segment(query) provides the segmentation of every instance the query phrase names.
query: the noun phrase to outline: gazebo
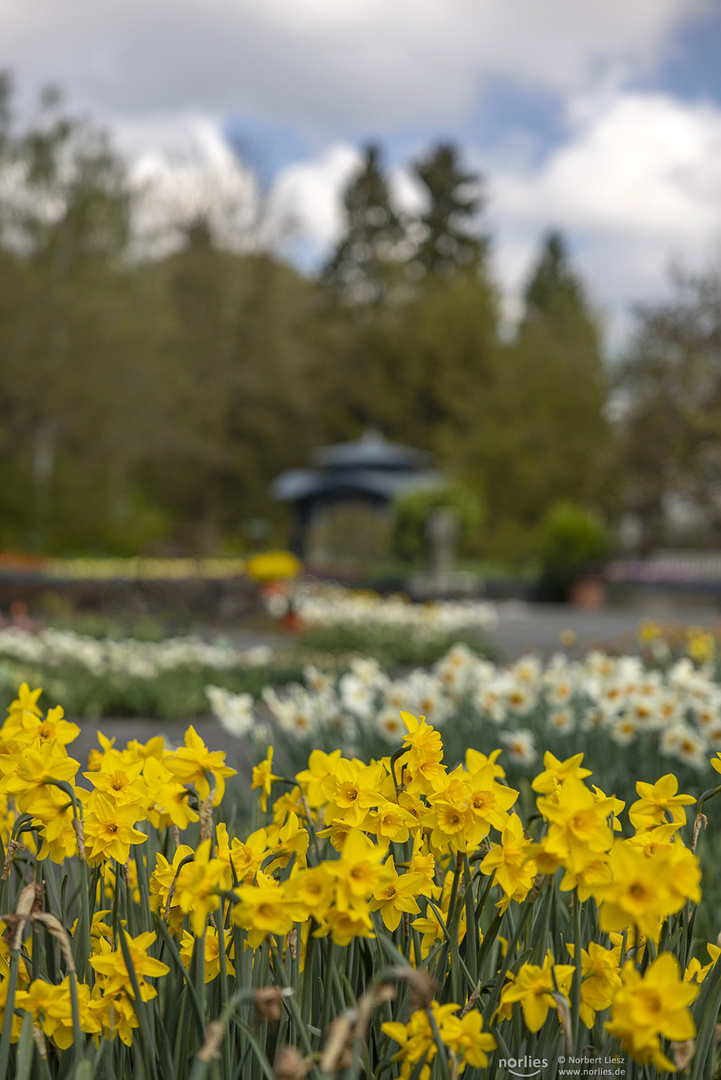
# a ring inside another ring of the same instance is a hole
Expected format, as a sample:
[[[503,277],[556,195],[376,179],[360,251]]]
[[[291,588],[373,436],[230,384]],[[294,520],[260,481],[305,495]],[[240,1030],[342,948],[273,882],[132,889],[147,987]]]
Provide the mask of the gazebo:
[[[388,511],[394,498],[401,493],[412,488],[435,486],[444,482],[443,474],[431,468],[432,456],[429,452],[389,442],[378,429],[369,429],[357,440],[317,448],[311,453],[315,468],[287,470],[273,481],[271,491],[276,499],[293,504],[294,520],[290,547],[300,558],[306,557],[308,529],[319,516],[341,505],[364,505],[381,514]]]

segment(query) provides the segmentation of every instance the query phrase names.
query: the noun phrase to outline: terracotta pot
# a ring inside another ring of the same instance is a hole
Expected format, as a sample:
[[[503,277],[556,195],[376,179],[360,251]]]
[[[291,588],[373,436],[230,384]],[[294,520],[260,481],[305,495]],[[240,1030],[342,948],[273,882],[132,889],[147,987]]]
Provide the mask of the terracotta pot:
[[[580,579],[573,584],[569,591],[569,602],[577,607],[589,610],[597,610],[605,606],[606,596],[606,586],[602,578],[595,576],[589,576]]]

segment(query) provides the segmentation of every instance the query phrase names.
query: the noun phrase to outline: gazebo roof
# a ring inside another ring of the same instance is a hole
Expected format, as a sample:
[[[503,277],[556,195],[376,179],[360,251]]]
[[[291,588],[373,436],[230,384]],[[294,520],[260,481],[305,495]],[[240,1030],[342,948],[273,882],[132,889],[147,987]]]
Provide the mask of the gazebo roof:
[[[358,439],[343,443],[320,447],[313,451],[313,461],[324,469],[418,470],[426,467],[433,457],[429,452],[405,446],[388,441],[379,429],[370,428]]]
[[[404,490],[417,487],[435,486],[443,482],[443,474],[432,470],[414,471],[398,469],[362,469],[349,467],[341,469],[331,469],[327,471],[303,470],[287,470],[273,482],[272,491],[275,497],[281,501],[298,502],[303,500],[319,498],[336,499],[361,494],[390,501]]]

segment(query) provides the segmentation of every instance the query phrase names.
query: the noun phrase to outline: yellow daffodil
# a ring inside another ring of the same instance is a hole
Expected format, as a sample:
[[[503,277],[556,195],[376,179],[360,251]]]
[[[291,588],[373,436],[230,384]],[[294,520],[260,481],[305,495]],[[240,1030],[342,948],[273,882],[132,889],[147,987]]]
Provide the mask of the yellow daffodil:
[[[359,762],[340,758],[336,765],[335,773],[326,777],[321,786],[327,800],[326,816],[330,818],[341,818],[353,827],[363,826],[371,808],[386,800],[380,790],[385,774],[379,762],[366,766]]]
[[[46,784],[53,780],[72,783],[80,766],[78,762],[68,756],[63,744],[55,742],[47,743],[37,741],[32,745],[26,746],[13,762],[14,769],[0,780],[0,791],[14,796],[17,807],[22,813],[31,811],[35,799],[42,794]]]
[[[389,800],[382,800],[372,814],[368,825],[376,834],[379,843],[386,844],[391,842],[404,843],[409,839],[410,830],[416,828],[418,824],[417,820],[412,814],[397,803]]]
[[[516,975],[515,979],[504,987],[501,993],[501,1003],[521,1002],[524,1020],[530,1031],[537,1032],[542,1027],[550,1008],[558,1008],[553,996],[556,984],[560,993],[568,999],[574,966],[555,964],[549,950],[544,961],[543,967],[531,964],[524,964]]]
[[[549,750],[544,753],[544,772],[537,775],[532,782],[532,789],[542,795],[552,795],[563,780],[570,776],[574,776],[579,780],[591,775],[591,771],[582,767],[583,753],[577,754],[563,761],[555,757]]]
[[[405,785],[408,791],[413,794],[430,794],[445,775],[445,767],[442,763],[443,750],[441,736],[428,724],[422,716],[418,718],[407,712],[401,712],[401,717],[409,733],[402,740],[408,751],[399,759],[396,769],[403,772]]]
[[[200,937],[207,923],[208,915],[219,907],[220,901],[217,891],[225,876],[226,868],[222,860],[211,857],[211,839],[206,839],[199,844],[194,859],[180,867],[175,884],[175,901],[183,913],[190,915],[191,928],[196,937]]]
[[[636,831],[675,822],[682,824],[686,824],[686,812],[684,807],[695,803],[695,798],[690,795],[678,794],[678,779],[671,772],[660,778],[654,785],[640,781],[636,782],[636,790],[640,798],[629,807],[629,818]]]
[[[379,910],[384,923],[389,930],[393,931],[398,927],[403,913],[420,914],[420,909],[415,898],[419,893],[419,888],[423,880],[421,874],[409,872],[400,876],[393,870],[393,876],[375,891],[369,905],[371,911]]]
[[[229,850],[228,859],[239,882],[249,883],[255,878],[255,874],[261,867],[270,850],[266,829],[259,829],[248,835],[247,839],[243,841],[233,838]],[[219,850],[218,857],[224,860],[225,854]]]
[[[335,890],[335,879],[328,869],[326,864],[308,869],[295,870],[286,884],[287,896],[298,905],[293,913],[295,921],[302,921],[312,915],[319,923],[325,918],[333,901]]]
[[[421,877],[418,893],[431,899],[436,899],[441,893],[441,888],[435,880],[436,861],[432,853],[423,851],[421,844],[417,839],[407,868],[410,873],[419,873]]]
[[[35,1023],[60,1050],[68,1049],[74,1042],[72,1010],[69,977],[68,976],[59,984],[51,984],[37,978],[31,983],[26,991],[21,990],[16,992],[15,1002],[16,1008],[27,1010],[33,1017]],[[81,1027],[86,1033],[98,1034],[101,1029],[89,1008],[90,988],[84,984],[77,984],[77,993]]]
[[[165,759],[165,764],[169,771],[184,784],[193,784],[201,801],[207,798],[211,790],[211,786],[208,776],[212,779],[215,790],[213,805],[218,806],[222,799],[225,788],[225,778],[235,775],[237,771],[225,765],[225,753],[220,751],[209,751],[205,744],[191,724],[184,735],[184,746]]]
[[[217,929],[210,925],[206,930],[203,940],[204,950],[204,981],[207,983],[212,981],[220,975],[220,949]],[[197,940],[189,931],[183,931],[180,955],[185,967],[189,969],[193,952]],[[226,971],[228,975],[235,975],[235,970],[230,960],[226,956]],[[230,944],[232,948],[232,938]]]
[[[172,863],[168,861],[161,853],[157,853],[155,869],[150,878],[149,885],[149,898],[151,911],[158,913],[161,917],[165,916],[169,893],[172,887],[171,905],[168,911],[167,923],[170,931],[176,937],[180,936],[183,920],[183,913],[175,897],[175,880],[184,859],[195,854],[193,849],[187,845],[181,845],[175,851]]]
[[[450,1015],[446,1016],[441,1026],[440,1033],[443,1043],[453,1051],[459,1061],[459,1075],[468,1066],[475,1068],[486,1068],[488,1064],[488,1053],[497,1047],[497,1042],[493,1035],[483,1031],[483,1017],[477,1009],[472,1009],[462,1016]]]
[[[436,942],[445,940],[445,932],[435,908],[428,904],[426,910],[425,916],[416,919],[410,924],[421,936],[421,958],[416,958],[416,963],[420,963],[420,959],[425,959]],[[448,874],[443,884],[440,901],[438,906],[443,920],[447,927],[449,915],[449,906],[452,888],[452,874]],[[466,933],[466,913],[464,905],[457,931],[459,943],[463,941]]]
[[[357,830],[351,830],[347,836],[340,859],[325,863],[329,871],[337,880],[336,904],[340,910],[345,910],[370,897],[384,884],[391,879],[393,872],[390,866],[382,865],[386,853],[382,847],[372,844],[364,834]]]
[[[26,710],[22,714],[20,722],[22,733],[22,740],[27,744],[36,740],[42,743],[49,743],[56,742],[65,746],[73,741],[81,733],[78,725],[64,719],[64,711],[61,705],[49,710],[44,718]],[[20,730],[16,730],[16,739],[20,734]]]
[[[537,805],[540,812],[549,822],[547,849],[558,853],[563,865],[575,873],[583,867],[590,857],[609,850],[613,842],[613,833],[608,823],[608,818],[613,808],[613,798],[598,799],[574,772],[570,772],[555,788],[552,795],[538,798]]]
[[[367,906],[355,906],[342,909],[334,908],[329,909],[325,919],[314,936],[322,936],[329,934],[333,942],[341,946],[347,946],[354,939],[360,937],[375,938],[372,921]]]
[[[502,752],[501,748],[497,748],[487,755],[473,748],[467,748],[464,759],[467,771],[472,774],[476,774],[487,765],[491,765],[493,769],[493,773],[494,777],[501,779],[506,775],[504,768],[497,762]]]
[[[691,981],[699,984],[704,980],[709,971],[713,968],[721,953],[721,947],[709,942],[706,946],[710,962],[703,966],[698,958],[693,958],[689,963],[684,974],[684,981]]]
[[[272,773],[272,764],[274,748],[269,746],[266,759],[258,765],[253,767],[251,788],[254,790],[260,788],[261,792],[260,800],[261,808],[264,813],[267,811],[267,801],[271,793],[271,787],[273,782],[282,778]]]
[[[84,821],[86,859],[91,864],[111,857],[123,864],[127,862],[131,845],[143,843],[147,839],[147,835],[134,828],[139,808],[134,802],[116,805],[109,799],[96,791],[89,801],[89,810]]]
[[[143,768],[143,762],[129,763],[116,751],[110,749],[103,756],[99,769],[90,771],[83,774],[93,785],[96,791],[101,793],[116,805],[129,803],[140,804],[145,798],[145,787],[139,778]],[[137,821],[145,815],[141,813],[136,817]]]
[[[481,872],[486,875],[494,874],[494,883],[502,888],[508,900],[522,901],[532,887],[536,873],[536,866],[532,854],[533,848],[524,837],[522,823],[517,814],[509,815],[508,821],[503,830],[501,844],[494,843],[480,865]]]
[[[335,774],[336,767],[342,753],[339,748],[330,753],[326,753],[318,749],[314,749],[311,753],[308,760],[308,768],[298,773],[296,778],[304,793],[309,806],[314,809],[322,806],[325,801],[322,784],[325,779]]]
[[[293,903],[279,883],[261,872],[257,872],[255,884],[242,886],[236,890],[240,902],[232,908],[231,915],[233,922],[245,928],[248,933],[248,943],[253,948],[257,948],[269,934],[284,935],[291,931],[294,921]]]
[[[695,1025],[688,1007],[698,995],[699,988],[694,984],[682,981],[677,959],[671,953],[661,953],[648,967],[642,977],[633,963],[627,963],[622,970],[622,986],[617,990],[613,1000],[611,1018],[605,1025],[609,1032],[620,1040],[622,1047],[637,1062],[654,1065],[657,1069],[674,1071],[674,1065],[662,1052],[660,1038],[664,1037],[678,1041],[692,1040],[696,1033]]]
[[[148,951],[157,938],[155,932],[148,932],[132,937],[126,931],[122,931],[137,980],[142,1000],[147,1001],[157,996],[157,989],[145,980],[164,976],[171,970],[167,965],[149,955]],[[103,993],[111,997],[119,992],[132,993],[129,974],[122,948],[114,950],[104,938],[99,938],[100,951],[90,958],[91,965],[102,980]]]
[[[190,792],[165,766],[158,758],[150,755],[145,762],[143,769],[143,780],[145,785],[149,819],[156,828],[163,828],[173,825],[182,830],[187,828],[189,824],[199,820],[199,813],[190,805],[189,798]]]
[[[39,718],[43,715],[37,703],[42,691],[41,687],[31,691],[28,684],[24,682],[19,686],[18,697],[9,704],[7,715],[7,725],[9,731],[22,723],[23,713]]]
[[[621,977],[619,973],[620,956],[621,950],[619,946],[608,950],[596,942],[590,942],[587,949],[581,949],[581,970],[582,974],[580,1014],[582,1021],[589,1030],[594,1026],[596,1012],[603,1011],[610,1006],[617,990],[621,985]],[[569,943],[567,948],[572,958],[575,958],[575,944]]]
[[[700,897],[700,871],[696,857],[681,845],[672,857],[665,849],[658,849],[649,856],[630,841],[617,841],[608,855],[612,878],[609,883],[598,886],[594,891],[595,899],[600,902],[599,925],[603,931],[617,931],[632,927],[657,941],[661,922],[669,914],[680,910],[687,898]]]
[[[89,1005],[89,1009],[97,1024],[99,1024],[106,1039],[118,1037],[128,1047],[132,1046],[134,1030],[138,1028],[139,1022],[136,1012],[136,1007],[131,997],[123,992],[112,995],[101,989],[100,983],[96,982]]]

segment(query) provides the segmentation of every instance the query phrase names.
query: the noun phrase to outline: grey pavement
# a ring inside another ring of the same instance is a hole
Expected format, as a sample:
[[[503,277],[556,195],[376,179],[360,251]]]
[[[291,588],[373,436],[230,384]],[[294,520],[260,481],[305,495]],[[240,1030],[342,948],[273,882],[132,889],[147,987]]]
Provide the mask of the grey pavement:
[[[498,627],[491,637],[497,646],[499,663],[511,663],[528,651],[534,651],[547,658],[561,648],[561,633],[571,629],[578,640],[573,650],[574,654],[583,653],[596,646],[606,647],[615,651],[638,651],[638,632],[641,625],[651,619],[660,623],[710,626],[720,622],[721,612],[706,605],[680,607],[674,600],[660,596],[641,605],[618,607],[610,606],[595,610],[560,604],[531,604],[515,601],[500,602],[496,605],[499,619]]]

